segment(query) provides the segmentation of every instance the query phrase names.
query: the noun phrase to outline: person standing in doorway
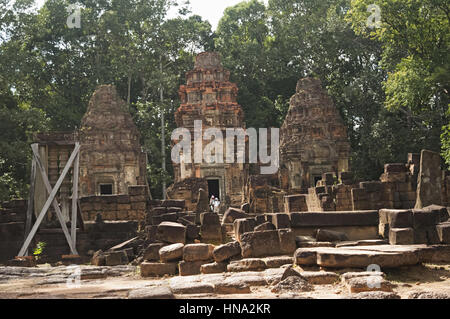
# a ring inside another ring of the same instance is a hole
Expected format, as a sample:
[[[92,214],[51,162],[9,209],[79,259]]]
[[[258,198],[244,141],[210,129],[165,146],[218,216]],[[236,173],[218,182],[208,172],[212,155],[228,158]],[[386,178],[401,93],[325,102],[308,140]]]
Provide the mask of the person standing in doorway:
[[[212,212],[214,211],[214,207],[215,199],[214,195],[212,195],[210,201],[210,206],[209,204],[210,208],[211,213]]]
[[[220,202],[219,198],[216,197],[214,203],[214,212],[218,214],[220,209]]]

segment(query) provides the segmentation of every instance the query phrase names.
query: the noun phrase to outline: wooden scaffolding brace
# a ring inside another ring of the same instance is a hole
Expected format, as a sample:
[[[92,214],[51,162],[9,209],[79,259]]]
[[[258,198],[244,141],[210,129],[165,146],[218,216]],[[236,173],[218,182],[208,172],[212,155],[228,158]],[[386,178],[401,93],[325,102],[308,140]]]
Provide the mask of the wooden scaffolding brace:
[[[71,251],[72,255],[78,255],[76,248],[76,234],[78,207],[78,197],[79,162],[80,144],[77,142],[73,151],[53,189],[50,184],[44,167],[39,154],[38,144],[32,144],[31,146],[33,153],[31,176],[30,190],[27,213],[25,231],[25,241],[18,255],[19,257],[23,257],[28,254],[28,250],[29,246],[51,205],[53,206]],[[70,235],[58,203],[56,195],[73,163],[73,176],[72,199],[71,230]],[[37,170],[40,171],[45,187],[49,195],[40,213],[36,219],[34,226],[30,229],[32,221],[32,216],[34,208],[34,194]]]

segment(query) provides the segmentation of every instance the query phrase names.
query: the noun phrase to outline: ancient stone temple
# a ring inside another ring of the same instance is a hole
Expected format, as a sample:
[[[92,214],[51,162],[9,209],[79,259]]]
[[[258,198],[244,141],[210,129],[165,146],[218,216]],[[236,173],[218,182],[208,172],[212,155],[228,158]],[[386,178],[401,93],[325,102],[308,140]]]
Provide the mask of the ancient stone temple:
[[[82,215],[84,221],[94,220],[99,213],[104,220],[143,220],[147,203],[150,196],[147,184],[146,170],[147,158],[140,145],[139,134],[125,103],[118,95],[114,86],[108,85],[102,85],[94,93],[89,103],[87,111],[82,119],[80,129],[73,132],[55,132],[35,134],[34,139],[38,146],[40,156],[52,187],[55,185],[74,148],[76,142],[80,142],[79,195]],[[73,168],[71,168],[62,185],[57,195],[64,218],[68,221],[70,215]],[[39,214],[48,196],[40,174],[37,174],[35,196],[35,214]],[[53,222],[56,218],[51,209],[45,221]]]
[[[101,195],[128,194],[128,185],[146,185],[146,154],[142,151],[139,139],[139,134],[125,103],[118,95],[114,86],[108,85],[103,85],[96,90],[89,103],[88,109],[82,120],[79,135],[81,146],[80,171],[80,196]]]
[[[306,192],[308,188],[316,186],[317,181],[321,180],[322,174],[333,171],[337,177],[339,172],[348,171],[350,146],[348,141],[346,128],[340,115],[326,91],[322,88],[320,79],[304,78],[297,83],[296,94],[290,99],[290,107],[280,133],[281,145],[280,143],[281,172],[280,177],[282,188],[287,191]]]
[[[194,163],[194,121],[201,121],[203,133],[210,128],[216,128],[220,130],[225,138],[227,128],[244,128],[244,115],[240,105],[236,101],[238,90],[237,86],[229,81],[230,72],[224,69],[221,63],[219,54],[207,52],[197,55],[194,69],[186,73],[186,85],[182,85],[179,91],[181,104],[175,114],[176,125],[180,128],[186,128],[191,132],[192,151],[192,159],[190,163],[183,157],[180,164],[174,163],[175,184],[169,191],[170,198],[176,198],[179,190],[177,184],[183,186],[183,181],[189,180],[202,179],[206,180],[209,196],[214,195],[219,197],[222,203],[227,203],[231,205],[238,205],[242,202],[243,186],[246,180],[247,168],[245,164],[216,163],[208,164],[204,159],[202,163]],[[203,151],[211,140],[204,140],[202,147]],[[226,146],[224,142],[223,150],[226,155]]]

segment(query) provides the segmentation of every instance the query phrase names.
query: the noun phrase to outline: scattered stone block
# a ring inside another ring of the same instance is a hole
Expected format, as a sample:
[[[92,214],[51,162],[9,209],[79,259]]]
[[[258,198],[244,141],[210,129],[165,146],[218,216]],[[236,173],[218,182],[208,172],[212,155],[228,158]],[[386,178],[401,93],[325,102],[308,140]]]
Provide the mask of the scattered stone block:
[[[303,278],[307,280],[310,284],[315,285],[326,285],[333,284],[340,281],[338,280],[340,279],[339,275],[333,272],[319,271],[304,271],[300,273]]]
[[[294,262],[294,258],[291,256],[279,256],[275,257],[268,257],[263,259],[266,264],[266,267],[269,268],[279,268],[285,265],[292,265]]]
[[[318,229],[316,235],[316,240],[319,242],[331,242],[348,241],[348,238],[346,234],[341,232],[326,230],[322,229]]]
[[[296,266],[297,265],[304,266],[310,266],[317,265],[317,258],[316,249],[312,248],[300,248],[295,251],[294,257]]]
[[[213,252],[215,247],[213,245],[207,244],[191,244],[184,246],[183,254],[183,258],[186,262],[197,261],[209,261],[213,259]]]
[[[151,287],[136,289],[131,290],[128,295],[128,299],[175,299],[174,295],[172,291],[169,287],[163,286],[159,286],[161,287]]]
[[[242,255],[244,258],[253,257],[260,257],[291,254],[295,251],[296,247],[294,233],[289,229],[282,229],[277,231],[268,231],[245,233],[241,236],[240,244],[241,242]]]
[[[250,294],[251,292],[250,287],[246,284],[240,281],[228,279],[224,281],[216,284],[215,287],[215,293],[218,294]]]
[[[143,254],[143,259],[146,261],[159,261],[159,250],[165,246],[167,246],[167,244],[161,243],[154,243],[149,245],[148,245]]]
[[[97,266],[106,266],[106,257],[102,250],[98,250],[100,251],[95,252],[91,260],[91,264]]]
[[[227,266],[228,264],[224,262],[213,262],[215,263],[203,264],[200,268],[200,270],[202,274],[206,274],[221,273],[227,272]]]
[[[276,214],[268,214],[266,215],[267,221],[272,223],[276,228],[277,229],[281,229],[290,228],[291,226],[289,215],[290,214],[278,213]]]
[[[222,242],[222,228],[220,222],[220,218],[218,214],[214,213],[201,213],[200,218],[201,226],[200,233],[202,241]]]
[[[237,219],[245,219],[250,217],[244,210],[230,207],[225,213],[223,217],[222,223],[235,223],[233,222]]]
[[[418,209],[431,205],[441,205],[442,201],[441,178],[442,174],[440,166],[441,162],[441,158],[439,153],[426,150],[422,150],[421,153],[420,168],[418,176],[417,197],[415,208]]]
[[[409,245],[414,244],[414,230],[411,228],[391,228],[389,234],[389,243],[392,245]]]
[[[450,222],[446,222],[448,223],[442,223],[437,225],[436,228],[440,243],[445,244],[450,244]]]
[[[122,251],[119,251],[115,252],[109,252],[106,254],[105,255],[105,265],[108,266],[112,266],[123,265],[128,264],[129,261],[126,252]]]
[[[158,277],[166,275],[174,276],[177,272],[177,263],[158,263],[148,262],[144,262],[140,265],[141,275],[143,277]]]
[[[241,254],[241,247],[239,242],[235,241],[235,242],[228,243],[217,247],[213,250],[213,256],[215,261],[218,262],[222,262],[228,260],[233,257]]]
[[[257,231],[276,230],[276,227],[270,222],[266,222],[260,225],[255,227],[254,229],[255,233]]]
[[[266,264],[263,260],[254,258],[249,258],[245,259],[235,261],[232,261],[229,265],[228,263],[227,270],[230,272],[234,272],[255,271],[261,271],[265,269],[266,269]]]
[[[162,247],[159,251],[159,255],[161,262],[171,262],[181,260],[183,256],[183,253],[184,245],[180,243],[176,243],[178,244],[174,244]]]
[[[233,224],[234,231],[235,237],[239,242],[241,238],[242,234],[250,232],[253,232],[255,227],[256,227],[256,220],[252,218],[248,218],[246,219],[236,219]]]
[[[161,241],[173,244],[178,243],[186,244],[186,226],[178,223],[170,222],[163,222],[158,225],[157,230],[157,238]]]
[[[196,282],[192,282],[187,280],[183,282],[171,283],[170,286],[174,294],[195,294],[214,293],[214,285],[208,283]]]
[[[179,272],[180,276],[189,276],[196,275],[201,273],[200,270],[201,266],[206,262],[204,261],[196,261],[190,262],[182,261],[178,263],[179,268]]]
[[[344,280],[344,284],[348,287],[350,293],[357,293],[373,291],[379,291],[392,292],[393,287],[391,283],[386,280],[381,276],[377,276],[371,275],[373,276],[361,277],[356,277]]]
[[[328,268],[366,268],[370,265],[379,265],[380,267],[393,268],[403,266],[414,265],[419,263],[419,257],[417,253],[408,249],[401,251],[384,251],[368,250],[362,245],[360,250],[355,247],[343,248],[318,248],[314,249],[317,255],[317,265]],[[370,246],[366,248],[371,247],[379,247],[377,246]]]

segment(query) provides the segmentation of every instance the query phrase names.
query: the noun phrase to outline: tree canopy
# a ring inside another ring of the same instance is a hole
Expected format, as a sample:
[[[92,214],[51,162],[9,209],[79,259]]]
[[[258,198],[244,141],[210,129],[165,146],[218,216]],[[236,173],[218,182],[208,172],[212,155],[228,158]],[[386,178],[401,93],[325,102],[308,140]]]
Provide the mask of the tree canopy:
[[[320,77],[346,123],[352,148],[351,168],[360,179],[378,179],[385,162],[404,162],[407,152],[418,152],[423,148],[441,152],[446,162],[450,166],[449,48],[449,3],[444,0],[270,0],[267,5],[257,0],[244,1],[226,9],[216,31],[212,30],[209,22],[191,13],[187,2],[175,0],[81,0],[81,28],[67,27],[68,6],[76,2],[69,0],[48,0],[38,9],[32,0],[0,0],[0,148],[0,200],[27,195],[31,152],[29,147],[33,132],[57,130],[66,131],[77,129],[91,95],[99,84],[114,84],[127,103],[142,137],[143,148],[148,154],[148,173],[151,190],[155,197],[161,197],[161,181],[172,182],[172,168],[170,157],[166,158],[167,173],[161,170],[162,146],[169,152],[171,131],[175,126],[173,115],[179,104],[178,88],[184,81],[185,72],[192,69],[195,55],[203,51],[217,51],[221,53],[224,66],[231,71],[232,80],[239,86],[238,101],[244,109],[247,127],[279,127],[283,122],[298,79],[307,76]],[[380,23],[374,28],[367,24],[373,3],[380,9]],[[161,112],[166,114],[166,139],[161,146]],[[169,12],[178,11],[176,18]]]

